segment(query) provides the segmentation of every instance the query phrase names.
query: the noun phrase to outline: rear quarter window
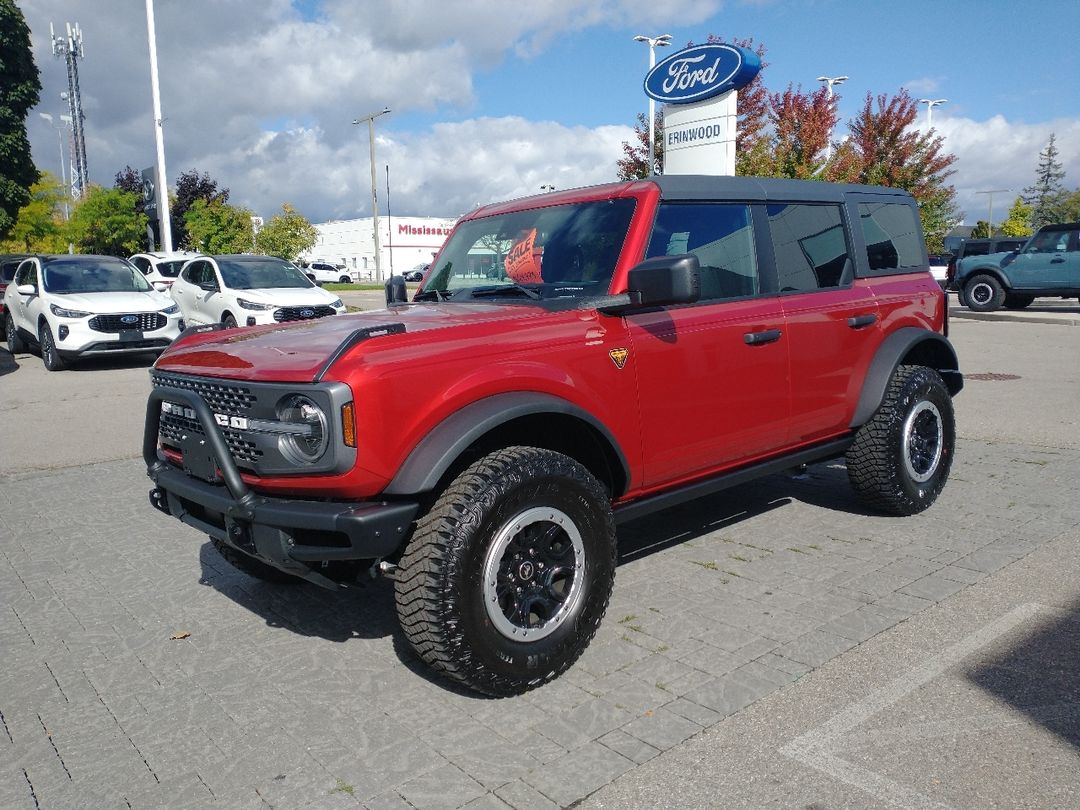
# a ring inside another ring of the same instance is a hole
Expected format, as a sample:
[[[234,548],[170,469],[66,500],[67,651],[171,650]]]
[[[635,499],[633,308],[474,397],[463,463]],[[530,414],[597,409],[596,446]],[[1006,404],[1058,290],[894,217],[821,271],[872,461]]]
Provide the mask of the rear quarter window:
[[[858,212],[867,252],[869,270],[877,273],[922,267],[923,251],[921,228],[914,207],[908,204],[886,202],[882,203],[858,203]]]

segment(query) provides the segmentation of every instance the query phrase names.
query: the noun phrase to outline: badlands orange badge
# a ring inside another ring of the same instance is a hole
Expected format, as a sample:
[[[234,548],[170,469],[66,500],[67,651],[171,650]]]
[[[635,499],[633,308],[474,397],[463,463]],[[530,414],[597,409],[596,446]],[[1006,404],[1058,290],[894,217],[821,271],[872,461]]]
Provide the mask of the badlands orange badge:
[[[628,355],[628,349],[624,348],[617,348],[609,351],[609,355],[617,367],[617,368],[622,369],[626,362]]]

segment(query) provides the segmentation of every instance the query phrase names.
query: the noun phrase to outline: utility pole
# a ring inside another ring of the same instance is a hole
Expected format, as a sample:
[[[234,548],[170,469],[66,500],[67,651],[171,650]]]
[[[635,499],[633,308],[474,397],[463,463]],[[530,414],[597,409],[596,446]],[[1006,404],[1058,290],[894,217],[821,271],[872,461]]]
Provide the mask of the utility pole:
[[[988,213],[988,221],[989,231],[988,236],[993,237],[993,220],[992,216],[993,208],[993,195],[996,193],[1005,193],[1011,191],[1011,189],[997,189],[995,190],[986,190],[973,192],[977,194],[984,194],[988,195],[988,204],[989,208]]]

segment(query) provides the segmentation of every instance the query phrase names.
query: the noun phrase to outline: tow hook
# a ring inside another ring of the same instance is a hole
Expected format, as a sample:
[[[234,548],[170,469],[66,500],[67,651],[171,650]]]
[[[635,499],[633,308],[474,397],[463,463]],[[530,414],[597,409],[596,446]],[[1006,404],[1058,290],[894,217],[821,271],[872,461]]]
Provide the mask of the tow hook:
[[[167,515],[171,514],[168,506],[166,493],[160,487],[149,490],[149,499],[152,506]]]
[[[369,575],[373,580],[381,576],[393,577],[399,567],[395,564],[384,560],[377,560],[369,570]]]

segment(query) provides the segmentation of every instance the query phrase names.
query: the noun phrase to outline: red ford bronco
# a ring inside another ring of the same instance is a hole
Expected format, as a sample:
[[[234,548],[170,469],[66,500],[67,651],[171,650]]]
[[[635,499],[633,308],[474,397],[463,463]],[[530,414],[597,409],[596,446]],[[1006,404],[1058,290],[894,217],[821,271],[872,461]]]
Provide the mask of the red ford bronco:
[[[916,207],[908,193],[886,188],[737,177],[669,176],[549,194],[483,207],[461,219],[410,303],[398,278],[387,284],[387,309],[287,325],[191,330],[163,354],[153,369],[144,443],[153,506],[206,533],[226,559],[257,578],[341,587],[367,570],[393,575],[401,630],[423,660],[455,681],[491,695],[511,695],[536,687],[566,671],[589,644],[605,612],[614,583],[617,524],[771,473],[843,455],[855,493],[881,512],[910,516],[932,505],[948,477],[955,441],[953,401],[963,382],[947,333],[945,296],[930,274]]]

